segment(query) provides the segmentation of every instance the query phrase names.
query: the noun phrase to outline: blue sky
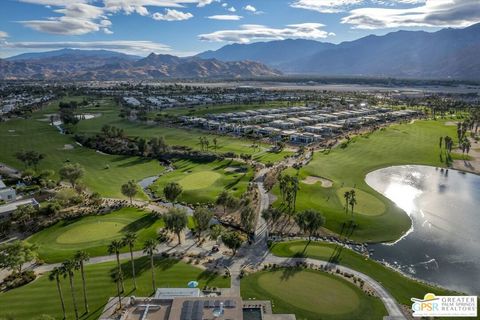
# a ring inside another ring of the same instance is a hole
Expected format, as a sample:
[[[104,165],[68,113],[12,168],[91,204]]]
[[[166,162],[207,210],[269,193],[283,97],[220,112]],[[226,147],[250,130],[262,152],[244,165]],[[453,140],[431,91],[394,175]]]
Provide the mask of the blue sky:
[[[480,21],[480,0],[0,0],[0,57],[6,57],[23,52],[44,51],[67,47],[91,49],[108,49],[144,55],[150,52],[188,55],[211,49],[216,49],[226,44],[236,42],[246,43],[289,38],[302,38],[336,43],[356,39],[369,34],[383,34],[401,29],[434,31],[446,27],[465,27]]]

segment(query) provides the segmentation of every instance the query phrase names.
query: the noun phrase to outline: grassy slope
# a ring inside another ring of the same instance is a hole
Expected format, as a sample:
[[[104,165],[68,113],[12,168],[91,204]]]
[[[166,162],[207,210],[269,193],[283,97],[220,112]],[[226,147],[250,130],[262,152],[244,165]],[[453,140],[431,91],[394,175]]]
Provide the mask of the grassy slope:
[[[270,145],[265,144],[261,144],[261,151],[251,149],[252,141],[247,139],[238,138],[222,135],[214,134],[204,130],[180,128],[167,127],[160,125],[151,125],[140,123],[135,123],[124,120],[118,117],[118,111],[112,102],[103,105],[99,108],[86,108],[83,112],[101,113],[103,116],[86,121],[81,121],[78,125],[78,132],[88,133],[92,134],[100,131],[103,125],[107,124],[124,129],[127,135],[148,138],[159,136],[163,136],[168,144],[173,145],[187,146],[199,150],[200,148],[199,137],[207,137],[210,141],[211,151],[214,151],[212,139],[217,137],[218,145],[217,151],[222,153],[229,152],[252,154],[257,161],[265,162],[282,160],[287,155],[291,155],[292,152],[283,151],[278,153],[274,153],[266,152],[270,149]],[[168,113],[175,113],[175,109],[170,109]]]
[[[263,271],[248,276],[243,279],[241,285],[242,290],[241,294],[244,299],[254,298],[260,300],[271,300],[274,307],[274,313],[295,313],[298,320],[307,319],[382,319],[387,312],[380,300],[366,295],[354,285],[339,277],[318,271],[298,269],[282,269],[274,271]]]
[[[59,262],[71,257],[76,250],[85,250],[92,256],[98,256],[107,255],[107,247],[112,240],[119,239],[128,232],[136,232],[138,236],[138,240],[134,250],[141,250],[144,241],[151,238],[155,238],[158,230],[164,226],[163,221],[155,218],[150,214],[142,210],[131,208],[125,208],[109,214],[98,216],[90,216],[84,217],[71,221],[62,221],[33,235],[26,240],[37,245],[40,258],[50,263],[55,262]],[[122,251],[127,252],[129,248],[125,247]]]
[[[178,200],[184,202],[191,203],[204,202],[214,202],[219,193],[226,189],[236,196],[240,196],[246,191],[249,181],[253,174],[252,169],[248,166],[248,171],[244,173],[230,172],[224,170],[229,167],[235,167],[242,164],[230,160],[216,161],[209,163],[198,163],[186,160],[182,160],[175,162],[176,170],[164,175],[151,186],[151,190],[159,196],[163,196],[163,189],[166,184],[170,182],[176,182],[181,184],[184,190]]]
[[[49,122],[39,121],[46,113],[54,111],[57,103],[53,103],[42,112],[34,114],[33,118],[28,120],[18,119],[0,123],[0,161],[20,169],[24,167],[15,157],[15,153],[23,149],[30,150],[35,150],[47,156],[39,165],[39,169],[49,169],[57,171],[66,160],[80,163],[86,170],[84,181],[88,188],[105,196],[123,198],[120,189],[121,185],[131,179],[137,180],[157,174],[164,169],[157,161],[145,160],[135,157],[102,155],[86,148],[81,147],[75,144],[73,137],[59,134],[57,130],[49,125]],[[63,150],[65,144],[74,145],[74,150]],[[140,193],[138,198],[145,198],[144,194]],[[108,164],[109,169],[105,169]]]
[[[33,282],[23,287],[15,289],[5,293],[0,293],[0,318],[10,316],[15,320],[34,319],[43,314],[48,314],[61,320],[61,307],[55,283],[48,280],[48,276],[43,276]],[[109,262],[86,267],[87,290],[89,299],[89,304],[91,312],[87,315],[82,315],[84,311],[80,275],[77,271],[75,281],[77,297],[81,319],[97,319],[109,297],[116,296],[116,287],[111,277],[117,263]],[[185,263],[174,260],[157,259],[156,264],[156,282],[158,287],[187,287],[187,283],[192,280],[196,280],[200,283],[199,288],[207,285],[211,287],[229,287],[229,279],[215,276]],[[122,268],[124,268],[126,296],[148,296],[152,293],[151,280],[151,275],[148,258],[144,257],[136,260],[137,283],[138,289],[135,291],[131,291],[133,287],[130,275],[130,261],[122,261]],[[67,280],[62,280],[62,287],[69,319],[74,318],[71,294]]]
[[[355,214],[355,221],[358,225],[353,238],[362,241],[376,242],[396,240],[410,228],[410,220],[403,211],[392,202],[368,186],[364,180],[367,173],[380,168],[394,165],[411,164],[422,164],[436,166],[444,165],[439,158],[438,138],[447,135],[455,137],[455,127],[445,125],[440,121],[418,121],[413,124],[405,124],[393,125],[384,130],[378,131],[367,136],[357,137],[344,149],[337,147],[328,154],[316,153],[311,163],[300,170],[299,175],[301,180],[308,176],[318,176],[331,179],[334,183],[332,188],[322,188],[319,183],[311,185],[302,183],[297,200],[297,210],[303,210],[309,208],[315,208],[322,212],[327,218],[326,227],[336,232],[340,232],[343,223],[351,219],[349,215],[345,215],[344,200],[338,197],[337,190],[343,187],[348,188],[357,188],[374,196],[384,204],[386,209],[382,215],[370,215]],[[365,207],[359,203],[358,208]],[[273,191],[278,193],[278,187]]]
[[[439,295],[445,295],[452,294],[452,292],[424,284],[406,277],[395,271],[384,266],[377,262],[367,258],[348,249],[343,249],[340,258],[339,264],[352,268],[368,275],[383,285],[394,297],[400,304],[411,305],[411,297],[418,297],[422,298],[425,294],[430,292]],[[302,253],[307,243],[306,241],[296,241],[292,242],[275,243],[271,249],[273,254],[285,257],[291,257]],[[328,261],[335,249],[335,244],[316,242],[311,242],[304,254],[307,257]]]

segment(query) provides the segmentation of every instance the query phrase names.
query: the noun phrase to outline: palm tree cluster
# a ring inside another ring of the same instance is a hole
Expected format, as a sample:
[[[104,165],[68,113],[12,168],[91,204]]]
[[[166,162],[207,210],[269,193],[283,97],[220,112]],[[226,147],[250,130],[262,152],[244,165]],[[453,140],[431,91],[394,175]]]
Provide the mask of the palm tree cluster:
[[[75,271],[80,270],[82,281],[83,296],[85,312],[87,315],[89,312],[85,272],[84,267],[84,263],[89,260],[89,255],[83,251],[79,251],[75,253],[72,259],[68,259],[63,262],[59,267],[55,267],[50,273],[49,278],[52,281],[56,281],[57,289],[60,299],[63,316],[63,319],[66,319],[66,310],[65,303],[61,286],[61,278],[68,278],[69,282],[70,291],[71,291],[73,307],[74,309],[75,319],[79,319],[79,314],[74,283],[74,279]]]
[[[285,209],[287,214],[291,216],[295,212],[296,206],[297,195],[299,190],[299,182],[298,177],[294,176],[286,175],[281,174],[278,179],[279,187],[282,200],[282,205]]]
[[[210,142],[206,137],[200,136],[199,139],[200,149],[203,151],[208,151],[210,143]]]
[[[351,209],[351,216],[353,221],[354,215],[354,208],[357,203],[356,197],[356,193],[354,189],[347,191],[344,193],[345,205],[346,214],[348,214],[349,206]]]

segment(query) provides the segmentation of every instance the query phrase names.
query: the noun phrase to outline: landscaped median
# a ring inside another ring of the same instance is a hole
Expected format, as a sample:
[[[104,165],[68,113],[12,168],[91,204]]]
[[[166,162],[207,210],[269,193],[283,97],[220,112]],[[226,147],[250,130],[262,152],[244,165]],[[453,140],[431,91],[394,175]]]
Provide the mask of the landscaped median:
[[[0,319],[30,320],[35,319],[41,319],[41,315],[48,315],[57,319],[62,319],[62,312],[59,295],[54,281],[49,281],[48,275],[44,275],[28,285],[0,294]],[[98,319],[109,298],[117,296],[116,285],[112,277],[116,269],[116,262],[108,262],[85,267],[86,277],[87,293],[90,310],[90,314],[83,314],[83,304],[81,278],[79,271],[75,272],[75,282],[77,301],[82,319]],[[189,281],[194,280],[199,282],[199,287],[218,287],[222,288],[229,287],[230,279],[221,275],[217,275],[177,260],[157,258],[155,262],[156,270],[155,274],[157,287],[181,287],[186,288]],[[146,257],[136,259],[137,290],[133,291],[133,285],[129,260],[122,261],[122,267],[125,280],[125,296],[150,296],[152,292],[150,260]],[[62,278],[61,285],[67,311],[67,319],[74,319],[74,313],[68,280]]]
[[[298,320],[311,319],[339,320],[362,319],[382,319],[387,313],[382,303],[378,298],[368,295],[355,285],[340,277],[332,274],[320,271],[300,268],[280,268],[267,271],[262,271],[249,275],[242,279],[241,286],[241,293],[244,300],[252,299],[261,300],[271,300],[273,308],[275,313],[294,313]]]
[[[422,297],[427,293],[434,293],[437,295],[451,295],[456,293],[451,291],[429,285],[412,279],[375,261],[344,247],[339,256],[337,263],[350,268],[356,270],[369,276],[381,284],[396,299],[398,303],[409,306],[411,303],[411,297]],[[275,255],[283,257],[297,257],[301,256],[325,261],[329,261],[340,248],[340,246],[332,243],[320,242],[292,241],[290,242],[280,242],[272,244],[270,248],[271,252]]]

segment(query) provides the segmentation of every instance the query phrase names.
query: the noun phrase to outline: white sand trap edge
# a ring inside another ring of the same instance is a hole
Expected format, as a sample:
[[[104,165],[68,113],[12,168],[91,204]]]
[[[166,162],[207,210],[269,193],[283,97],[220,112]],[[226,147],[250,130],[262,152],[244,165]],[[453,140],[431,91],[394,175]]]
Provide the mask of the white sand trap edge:
[[[309,176],[300,182],[307,184],[312,185],[318,182],[321,182],[322,187],[325,188],[330,188],[333,186],[333,182],[331,180],[320,177],[313,176]]]

